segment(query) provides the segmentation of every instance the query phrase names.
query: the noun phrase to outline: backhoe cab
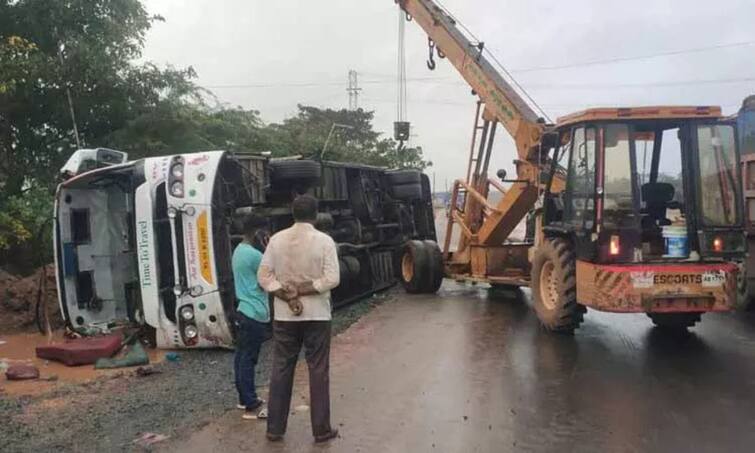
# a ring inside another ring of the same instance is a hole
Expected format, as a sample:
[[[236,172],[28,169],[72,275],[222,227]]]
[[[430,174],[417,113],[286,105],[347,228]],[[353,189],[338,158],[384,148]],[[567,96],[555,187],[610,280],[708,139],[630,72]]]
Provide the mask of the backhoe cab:
[[[531,283],[535,308],[543,324],[553,331],[572,331],[581,322],[585,307],[614,312],[646,312],[658,326],[687,327],[698,321],[703,312],[734,309],[743,276],[739,276],[746,249],[740,200],[739,158],[734,121],[722,119],[719,108],[654,107],[629,109],[593,109],[560,119],[556,127],[561,144],[550,151],[551,160],[542,197],[538,234],[531,255]]]

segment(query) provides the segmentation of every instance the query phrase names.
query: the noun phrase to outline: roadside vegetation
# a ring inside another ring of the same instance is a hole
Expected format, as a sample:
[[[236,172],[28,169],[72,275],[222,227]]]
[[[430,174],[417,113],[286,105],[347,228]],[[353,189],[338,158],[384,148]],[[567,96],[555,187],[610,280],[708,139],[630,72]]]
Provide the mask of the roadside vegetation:
[[[108,147],[128,152],[131,158],[218,149],[236,152],[270,152],[272,156],[302,155],[306,157],[319,157],[333,124],[348,125],[331,138],[325,158],[399,168],[424,168],[431,164],[424,159],[420,148],[397,149],[397,143],[372,128],[373,113],[368,111],[333,110],[301,105],[291,117],[278,124],[265,124],[259,111],[221,104],[212,93],[196,84],[197,74],[193,68],[160,67],[140,60],[147,31],[157,21],[167,20],[159,16],[150,16],[140,0],[0,0],[0,267],[13,273],[26,274],[51,258],[50,239],[53,191],[58,181],[56,172],[76,148]],[[72,115],[78,130],[78,145]]]

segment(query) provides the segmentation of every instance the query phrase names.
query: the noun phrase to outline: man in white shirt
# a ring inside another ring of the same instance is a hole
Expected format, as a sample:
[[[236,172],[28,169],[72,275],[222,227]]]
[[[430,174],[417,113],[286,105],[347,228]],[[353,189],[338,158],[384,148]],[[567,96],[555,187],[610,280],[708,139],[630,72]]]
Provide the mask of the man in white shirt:
[[[339,432],[330,426],[329,363],[331,328],[330,290],[338,286],[340,277],[337,249],[332,237],[313,228],[318,212],[317,199],[307,195],[296,197],[292,204],[292,211],[295,222],[293,226],[272,236],[269,242],[258,271],[258,281],[265,290],[275,296],[273,331],[274,353],[269,396],[267,438],[272,441],[281,440],[286,430],[292,392],[294,372],[299,353],[303,344],[309,371],[311,417],[312,431],[316,442],[324,442],[335,438]]]

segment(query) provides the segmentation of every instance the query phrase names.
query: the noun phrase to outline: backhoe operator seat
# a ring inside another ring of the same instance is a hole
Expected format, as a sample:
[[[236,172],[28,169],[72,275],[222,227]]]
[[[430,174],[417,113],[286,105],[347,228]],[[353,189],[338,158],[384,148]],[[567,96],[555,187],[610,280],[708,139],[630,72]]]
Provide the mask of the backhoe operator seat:
[[[672,223],[666,216],[667,208],[671,207],[675,192],[673,184],[656,182],[643,184],[641,188],[641,192],[642,198],[645,203],[645,208],[643,211],[642,224],[643,230],[652,229],[658,226],[666,226]]]

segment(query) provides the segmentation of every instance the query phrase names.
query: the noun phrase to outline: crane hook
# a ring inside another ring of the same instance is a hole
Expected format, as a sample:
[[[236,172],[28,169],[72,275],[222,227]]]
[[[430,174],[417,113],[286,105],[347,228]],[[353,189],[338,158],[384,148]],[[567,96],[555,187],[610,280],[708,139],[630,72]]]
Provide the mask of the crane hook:
[[[436,68],[436,64],[434,58],[435,43],[434,42],[430,37],[428,37],[428,41],[429,57],[427,61],[427,66],[430,70],[434,70]]]

